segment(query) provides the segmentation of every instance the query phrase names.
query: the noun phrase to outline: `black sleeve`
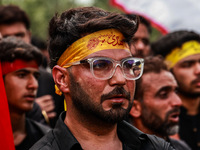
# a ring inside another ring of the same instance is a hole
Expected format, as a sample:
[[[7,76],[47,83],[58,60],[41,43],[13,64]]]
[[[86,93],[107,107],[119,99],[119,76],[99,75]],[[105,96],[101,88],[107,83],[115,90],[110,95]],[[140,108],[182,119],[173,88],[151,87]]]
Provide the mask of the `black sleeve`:
[[[153,135],[147,135],[149,139],[149,141],[153,147],[154,149],[155,150],[175,150],[170,143],[165,141],[165,140]]]

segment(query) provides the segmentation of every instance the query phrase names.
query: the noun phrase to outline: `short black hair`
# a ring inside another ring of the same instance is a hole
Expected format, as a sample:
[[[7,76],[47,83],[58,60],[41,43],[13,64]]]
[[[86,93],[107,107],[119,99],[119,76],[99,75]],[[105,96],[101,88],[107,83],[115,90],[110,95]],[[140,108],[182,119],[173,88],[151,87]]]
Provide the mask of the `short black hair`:
[[[166,57],[172,50],[176,48],[180,48],[185,42],[194,40],[195,41],[200,42],[200,35],[197,33],[193,31],[185,30],[177,30],[179,31],[175,31],[162,36],[161,38],[156,41],[151,43],[151,48],[154,55],[163,55],[161,56]]]
[[[7,25],[13,24],[19,22],[24,24],[27,30],[31,29],[30,28],[30,21],[27,14],[21,9],[17,6],[13,5],[3,5],[1,6],[0,7],[0,25],[5,24],[9,24]]]
[[[30,44],[29,44],[18,38],[11,36],[9,37],[7,37],[0,40],[0,61],[3,62],[7,61],[12,62],[17,59],[21,59],[25,61],[29,61],[34,60],[37,62],[38,66],[40,66],[42,62],[42,55],[40,51],[35,47]]]
[[[150,22],[151,21],[149,21],[142,16],[141,15],[131,14],[124,14],[125,16],[132,20],[134,20],[138,17],[140,22],[138,23],[144,24],[146,27],[149,33],[150,35],[152,31],[152,28]]]
[[[56,65],[58,60],[64,51],[74,42],[86,35],[101,30],[107,29],[111,29],[111,28],[119,30],[124,36],[124,41],[128,43],[130,43],[129,42],[136,31],[138,26],[138,22],[137,18],[135,21],[129,19],[123,15],[118,13],[113,12],[109,12],[96,7],[80,7],[78,8],[74,8],[63,12],[60,16],[57,14],[52,18],[49,24],[49,41],[48,48],[51,60],[50,65],[51,69],[54,65]]]

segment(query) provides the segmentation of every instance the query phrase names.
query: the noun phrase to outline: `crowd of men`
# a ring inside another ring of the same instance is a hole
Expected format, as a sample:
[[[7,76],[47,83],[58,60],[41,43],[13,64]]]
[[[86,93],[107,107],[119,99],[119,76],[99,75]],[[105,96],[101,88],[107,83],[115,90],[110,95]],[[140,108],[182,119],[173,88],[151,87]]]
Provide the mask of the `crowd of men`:
[[[0,41],[0,58],[3,78],[9,109],[15,148],[17,150],[24,150],[28,149],[35,150],[80,150],[84,149],[89,150],[171,150],[200,150],[200,35],[194,31],[182,30],[172,32],[162,36],[154,42],[150,42],[152,28],[150,22],[143,17],[132,14],[122,14],[108,11],[95,7],[86,7],[72,8],[52,17],[49,23],[48,32],[48,42],[43,42],[41,47],[40,40],[32,37],[30,30],[30,21],[25,11],[15,5],[0,6],[0,32],[2,37]]]

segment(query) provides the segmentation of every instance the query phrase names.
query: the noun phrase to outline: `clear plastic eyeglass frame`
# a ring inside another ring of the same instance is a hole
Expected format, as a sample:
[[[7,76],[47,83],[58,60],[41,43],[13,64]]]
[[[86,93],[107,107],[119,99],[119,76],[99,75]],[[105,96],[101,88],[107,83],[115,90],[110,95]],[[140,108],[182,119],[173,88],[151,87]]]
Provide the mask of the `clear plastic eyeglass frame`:
[[[114,60],[110,58],[104,57],[93,57],[95,58],[90,58],[71,63],[66,64],[62,67],[67,68],[66,66],[69,66],[83,64],[87,63],[90,64],[90,71],[95,78],[102,80],[106,80],[112,78],[117,68],[119,65],[123,73],[124,78],[125,78],[128,80],[136,80],[140,78],[141,77],[143,73],[144,63],[144,59],[142,58],[137,58],[131,57],[125,58],[119,61]],[[98,72],[99,74],[96,73]]]

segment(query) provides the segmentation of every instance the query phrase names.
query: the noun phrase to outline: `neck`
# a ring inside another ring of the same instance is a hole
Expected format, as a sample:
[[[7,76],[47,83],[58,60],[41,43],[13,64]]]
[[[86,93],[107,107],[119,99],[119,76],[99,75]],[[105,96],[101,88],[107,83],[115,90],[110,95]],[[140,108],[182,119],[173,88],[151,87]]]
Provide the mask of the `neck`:
[[[79,142],[81,145],[83,149],[91,150],[96,149],[96,150],[100,149],[111,150],[122,150],[122,144],[117,135],[117,124],[112,124],[106,123],[102,121],[91,119],[91,118],[87,116],[83,116],[82,114],[78,114],[78,113],[74,111],[68,110],[67,113],[66,117],[64,121],[72,133]]]
[[[10,114],[12,129],[13,133],[14,143],[15,145],[19,145],[24,139],[26,136],[25,121],[25,114],[23,114],[23,115],[11,112]]]
[[[139,119],[135,118],[133,122],[135,123],[133,125],[138,129],[143,132],[147,134],[154,135],[155,135],[161,138],[166,139],[166,137],[160,134],[156,133],[150,129],[143,125],[142,121],[140,120],[142,119],[137,118]]]
[[[187,113],[190,115],[195,115],[199,113],[200,103],[200,97],[193,98],[182,96],[184,95],[179,95],[182,101],[182,105],[187,109]]]

